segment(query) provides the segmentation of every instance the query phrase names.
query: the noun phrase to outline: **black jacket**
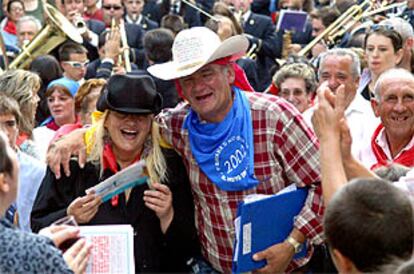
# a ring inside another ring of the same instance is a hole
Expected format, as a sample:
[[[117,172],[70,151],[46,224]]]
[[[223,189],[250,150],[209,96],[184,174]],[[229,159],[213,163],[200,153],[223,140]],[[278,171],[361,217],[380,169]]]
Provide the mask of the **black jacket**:
[[[173,150],[164,150],[167,162],[168,170],[169,186],[173,194],[174,218],[165,235],[161,232],[159,219],[154,212],[145,206],[143,199],[143,193],[149,187],[145,185],[138,186],[132,189],[128,203],[126,203],[124,193],[120,194],[118,206],[112,206],[110,201],[103,203],[94,217],[87,225],[110,224],[131,224],[134,230],[134,246],[135,268],[137,273],[146,272],[175,272],[188,271],[185,264],[188,259],[198,254],[198,240],[194,224],[194,208],[187,174],[179,156]],[[70,203],[77,197],[85,194],[85,190],[93,186],[112,175],[111,171],[105,170],[103,176],[99,179],[99,168],[89,163],[81,170],[76,161],[71,161],[70,165],[71,171],[71,176],[56,180],[54,175],[49,168],[37,194],[33,208],[31,219],[32,230],[36,232],[66,215],[66,210]]]

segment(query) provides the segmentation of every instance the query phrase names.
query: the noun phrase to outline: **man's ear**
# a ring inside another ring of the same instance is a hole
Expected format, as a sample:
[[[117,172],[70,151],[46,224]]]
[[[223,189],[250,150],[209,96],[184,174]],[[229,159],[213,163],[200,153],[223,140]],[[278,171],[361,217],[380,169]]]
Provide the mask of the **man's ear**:
[[[232,65],[228,65],[227,74],[228,82],[232,84],[234,83],[235,79],[235,73],[234,69]]]
[[[357,270],[353,262],[348,258],[341,253],[336,249],[332,249],[331,252],[336,266],[339,273],[355,273]]]
[[[377,98],[371,98],[370,100],[371,106],[376,117],[379,117],[380,116],[379,109],[379,104],[377,100],[375,99]]]
[[[4,173],[0,173],[0,191],[4,193],[5,193],[9,192],[10,188],[10,186],[5,179],[5,175]]]

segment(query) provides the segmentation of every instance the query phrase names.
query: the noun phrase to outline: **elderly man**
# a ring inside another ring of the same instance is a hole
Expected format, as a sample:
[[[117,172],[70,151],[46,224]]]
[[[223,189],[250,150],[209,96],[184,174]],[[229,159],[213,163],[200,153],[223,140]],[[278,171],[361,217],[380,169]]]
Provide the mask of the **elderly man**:
[[[365,166],[372,169],[392,163],[398,163],[410,167],[414,167],[414,76],[406,70],[402,69],[392,69],[383,73],[380,77],[375,87],[375,98],[371,98],[371,104],[376,116],[381,118],[381,123],[377,128],[370,139],[372,141],[366,145],[361,153],[359,158]]]
[[[147,70],[156,77],[166,80],[176,79],[182,95],[188,103],[181,104],[174,109],[161,113],[157,118],[163,138],[180,153],[186,163],[194,195],[196,210],[196,223],[199,233],[203,254],[214,269],[223,272],[231,272],[233,245],[235,233],[233,222],[236,216],[237,205],[249,194],[255,193],[272,194],[291,184],[310,187],[307,202],[295,221],[294,228],[286,240],[254,255],[253,260],[267,259],[267,265],[261,271],[270,273],[281,272],[303,265],[309,257],[299,260],[292,260],[298,246],[307,239],[312,243],[321,243],[320,211],[322,207],[319,197],[320,189],[312,183],[318,182],[318,148],[312,133],[302,122],[299,113],[290,105],[276,97],[255,93],[247,93],[238,88],[240,81],[238,72],[234,70],[233,61],[243,55],[248,45],[247,38],[240,36],[234,36],[221,43],[217,35],[204,28],[194,28],[178,33],[173,46],[173,61],[152,66]],[[234,165],[229,161],[238,151],[244,151]]]
[[[182,156],[188,171],[194,197],[196,216],[196,223],[204,257],[212,267],[209,271],[231,272],[235,231],[233,222],[236,216],[237,206],[247,195],[255,193],[273,194],[292,184],[309,187],[309,193],[303,208],[294,221],[294,227],[285,240],[253,255],[254,260],[267,260],[267,265],[258,271],[269,273],[281,272],[303,266],[309,259],[312,254],[312,244],[321,244],[322,238],[321,213],[322,215],[321,190],[318,184],[319,178],[318,145],[311,130],[303,122],[300,115],[293,106],[276,97],[264,94],[244,92],[247,84],[240,71],[232,62],[244,54],[248,46],[248,40],[242,36],[234,36],[222,42],[215,33],[205,28],[200,27],[182,31],[178,34],[173,45],[173,61],[152,66],[147,70],[156,77],[165,80],[175,80],[180,93],[187,100],[174,109],[170,109],[160,114],[157,118],[164,141],[172,145]],[[62,159],[67,174],[68,151],[74,151],[84,147],[80,142],[79,133],[75,133],[53,146],[49,160],[60,177],[60,163]],[[306,239],[310,245],[308,256],[298,259],[293,259],[294,254],[300,251],[300,246]]]
[[[361,150],[365,146],[366,140],[370,139],[375,128],[380,122],[375,116],[368,102],[363,99],[361,95],[356,93],[360,76],[360,62],[358,57],[353,51],[346,49],[332,49],[322,54],[320,58],[320,64],[318,72],[319,80],[321,85],[327,85],[331,92],[336,93],[338,89],[342,84],[345,89],[345,117],[349,125],[351,125],[351,135],[353,139],[352,153],[357,158]],[[312,116],[316,107],[312,107],[304,113],[305,120],[310,125]]]

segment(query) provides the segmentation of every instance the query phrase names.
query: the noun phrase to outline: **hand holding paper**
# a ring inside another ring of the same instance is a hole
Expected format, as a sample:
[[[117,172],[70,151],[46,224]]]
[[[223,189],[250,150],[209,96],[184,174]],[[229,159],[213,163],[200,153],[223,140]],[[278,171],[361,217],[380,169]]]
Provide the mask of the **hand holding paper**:
[[[67,209],[67,215],[73,215],[77,223],[81,224],[83,223],[87,223],[94,217],[97,212],[102,201],[101,197],[94,194],[94,192],[91,192],[85,196],[76,198],[77,199],[73,200]]]

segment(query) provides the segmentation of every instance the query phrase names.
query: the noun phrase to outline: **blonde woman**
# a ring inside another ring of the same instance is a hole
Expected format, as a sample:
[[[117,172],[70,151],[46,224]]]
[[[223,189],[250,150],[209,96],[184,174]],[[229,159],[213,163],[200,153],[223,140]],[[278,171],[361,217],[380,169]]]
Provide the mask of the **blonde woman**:
[[[1,92],[13,98],[18,102],[22,116],[21,122],[19,124],[19,136],[17,140],[17,144],[21,150],[36,158],[40,158],[35,144],[33,140],[33,130],[35,123],[35,117],[37,106],[40,100],[37,94],[41,85],[41,81],[39,76],[32,72],[18,69],[16,70],[8,70],[0,75],[0,92]]]
[[[84,168],[80,169],[76,161],[71,162],[71,176],[57,179],[49,169],[39,190],[32,212],[32,229],[36,231],[48,225],[57,219],[67,215],[73,215],[79,224],[131,224],[135,231],[134,235],[135,268],[137,272],[152,272],[169,271],[176,272],[187,271],[185,262],[193,255],[197,253],[197,240],[194,225],[192,200],[186,172],[179,158],[171,152],[161,151],[158,141],[159,137],[153,123],[154,114],[161,110],[161,98],[155,89],[155,84],[149,76],[114,75],[109,81],[105,91],[98,101],[97,109],[103,113],[96,125],[93,145],[89,150],[88,160]],[[146,185],[137,186],[118,195],[104,203],[94,194],[85,195],[85,190],[139,160],[145,158],[149,174],[151,189]]]

